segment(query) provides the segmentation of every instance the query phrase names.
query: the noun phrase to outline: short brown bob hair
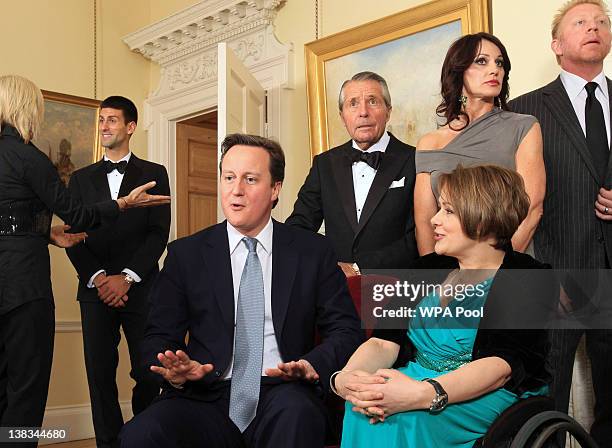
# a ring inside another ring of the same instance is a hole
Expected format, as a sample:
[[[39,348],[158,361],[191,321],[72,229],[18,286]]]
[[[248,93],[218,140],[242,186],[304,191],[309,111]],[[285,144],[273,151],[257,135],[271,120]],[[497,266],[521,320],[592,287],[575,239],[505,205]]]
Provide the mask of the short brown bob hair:
[[[517,229],[528,213],[530,201],[525,189],[522,177],[515,171],[495,165],[484,165],[465,168],[459,165],[453,172],[441,174],[439,181],[439,190],[451,204],[461,223],[464,232],[470,239],[477,240],[492,237],[496,239],[495,248],[500,249],[507,247]]]

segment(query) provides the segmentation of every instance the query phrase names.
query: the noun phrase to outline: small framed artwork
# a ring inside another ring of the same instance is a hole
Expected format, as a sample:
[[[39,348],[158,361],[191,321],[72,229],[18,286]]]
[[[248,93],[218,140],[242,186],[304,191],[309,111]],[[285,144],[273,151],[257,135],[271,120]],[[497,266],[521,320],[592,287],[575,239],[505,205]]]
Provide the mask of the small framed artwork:
[[[343,81],[362,71],[373,71],[382,76],[388,83],[393,109],[387,129],[404,142],[414,145],[420,136],[435,129],[437,125],[436,107],[440,101],[440,73],[445,54],[453,41],[465,34],[489,30],[489,0],[436,0],[407,10],[306,44],[305,51],[311,151],[313,157],[350,139],[339,116],[338,96]]]
[[[67,184],[73,172],[98,160],[103,156],[98,136],[98,118],[100,101],[82,97],[47,91],[43,90],[45,109],[44,121],[38,136],[33,143],[48,156],[57,169],[62,180]]]

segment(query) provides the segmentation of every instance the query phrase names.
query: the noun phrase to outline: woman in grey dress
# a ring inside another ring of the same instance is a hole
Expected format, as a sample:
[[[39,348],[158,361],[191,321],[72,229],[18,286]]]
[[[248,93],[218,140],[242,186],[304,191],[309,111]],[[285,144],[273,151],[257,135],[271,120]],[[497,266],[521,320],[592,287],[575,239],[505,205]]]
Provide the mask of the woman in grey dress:
[[[540,219],[545,191],[545,172],[543,159],[541,130],[538,121],[532,116],[513,113],[509,111],[506,103],[509,91],[508,80],[511,65],[505,48],[496,36],[486,33],[478,33],[461,37],[450,47],[443,64],[441,78],[441,91],[442,101],[435,112],[446,121],[439,129],[423,136],[417,144],[416,163],[417,174],[414,195],[416,234],[419,253],[423,255],[433,252],[434,245],[433,232],[430,221],[437,212],[437,180],[440,174],[451,172],[457,165],[470,166],[485,164],[495,164],[516,170],[523,178],[530,201],[529,213],[512,238],[513,249],[523,252],[527,250]]]

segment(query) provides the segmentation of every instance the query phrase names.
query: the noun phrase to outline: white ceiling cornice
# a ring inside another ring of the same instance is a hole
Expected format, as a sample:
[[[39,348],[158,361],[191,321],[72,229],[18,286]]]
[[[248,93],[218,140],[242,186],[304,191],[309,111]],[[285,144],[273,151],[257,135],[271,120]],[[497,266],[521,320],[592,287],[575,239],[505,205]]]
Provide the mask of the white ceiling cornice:
[[[163,66],[168,64],[179,58],[189,55],[245,32],[261,27],[265,27],[272,24],[277,10],[287,0],[204,0],[188,8],[178,12],[161,21],[130,34],[123,39],[132,51],[139,52],[145,57]]]

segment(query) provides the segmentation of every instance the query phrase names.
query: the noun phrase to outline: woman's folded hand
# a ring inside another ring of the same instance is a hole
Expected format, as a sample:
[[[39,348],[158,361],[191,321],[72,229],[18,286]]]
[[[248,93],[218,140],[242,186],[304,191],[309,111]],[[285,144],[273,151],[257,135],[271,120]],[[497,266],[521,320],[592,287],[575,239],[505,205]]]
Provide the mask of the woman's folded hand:
[[[338,393],[342,398],[346,399],[346,395],[354,391],[347,386],[352,385],[365,385],[384,384],[385,380],[382,376],[359,370],[354,370],[350,371],[344,371],[337,375],[335,381],[335,386]]]
[[[346,383],[347,392],[345,399],[354,405],[353,410],[373,418],[370,422],[384,421],[384,418],[395,413],[418,409],[425,409],[432,400],[435,394],[432,386],[425,382],[415,380],[395,369],[378,369],[371,377],[383,378],[384,382],[373,382],[367,383],[363,381]]]

